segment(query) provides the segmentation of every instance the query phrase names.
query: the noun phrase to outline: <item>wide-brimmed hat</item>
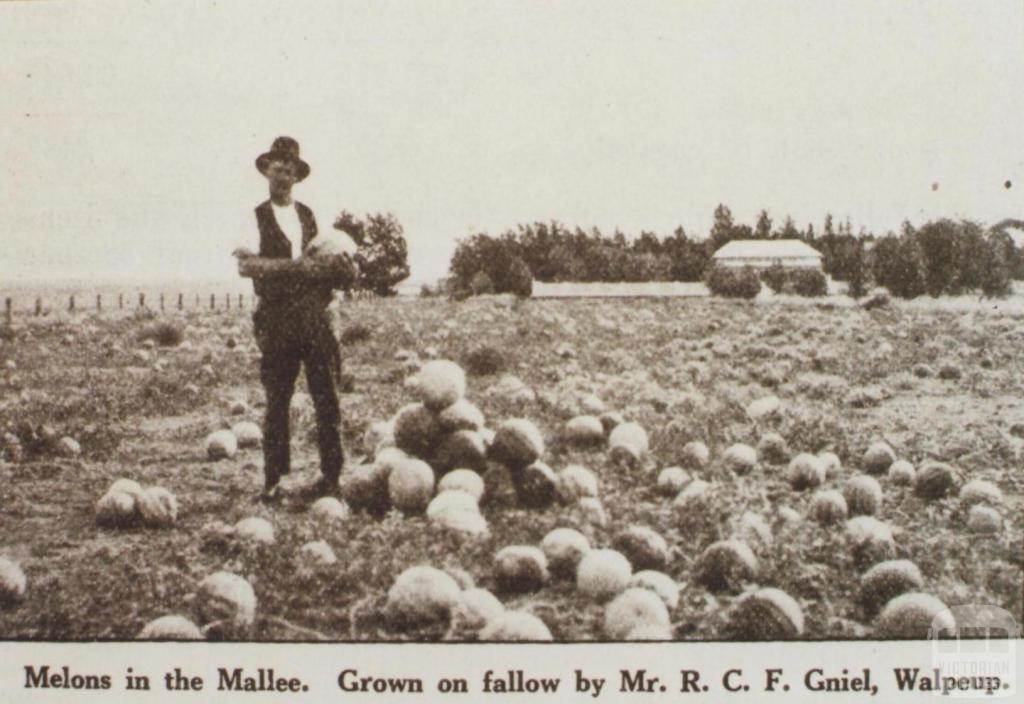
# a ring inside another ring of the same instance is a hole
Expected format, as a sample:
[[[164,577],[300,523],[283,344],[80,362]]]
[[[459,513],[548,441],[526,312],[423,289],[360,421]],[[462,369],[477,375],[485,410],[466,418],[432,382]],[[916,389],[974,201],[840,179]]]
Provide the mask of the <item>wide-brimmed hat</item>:
[[[275,139],[269,151],[262,154],[255,161],[256,168],[265,176],[267,167],[272,160],[279,160],[293,163],[296,167],[296,176],[298,181],[305,179],[310,174],[310,166],[299,157],[300,151],[298,142],[290,137],[282,136]]]

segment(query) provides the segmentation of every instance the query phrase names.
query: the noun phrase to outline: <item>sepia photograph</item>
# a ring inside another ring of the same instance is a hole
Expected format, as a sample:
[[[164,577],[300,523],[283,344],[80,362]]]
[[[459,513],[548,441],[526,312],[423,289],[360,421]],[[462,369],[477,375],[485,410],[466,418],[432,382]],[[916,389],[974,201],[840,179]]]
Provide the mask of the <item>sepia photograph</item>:
[[[58,0],[0,2],[0,649],[58,642],[98,664],[104,642],[169,641],[184,654],[192,640],[233,644],[455,643],[443,660],[492,663],[472,675],[486,694],[546,692],[483,643],[613,644],[625,658],[683,641],[716,654],[756,641],[765,657],[787,641],[815,641],[807,659],[839,646],[900,648],[981,638],[1005,659],[959,678],[955,652],[894,675],[851,662],[792,678],[804,691],[1009,692],[1024,613],[1024,10],[1021,0],[879,2],[864,0],[299,2]],[[138,679],[77,674],[56,657],[6,664],[0,690],[142,688]],[[209,690],[299,692],[308,680],[287,680],[283,658],[271,669],[210,671]],[[331,665],[334,692],[394,693],[360,671]],[[659,692],[632,669],[605,691]],[[739,692],[741,676],[715,673],[711,692]],[[670,692],[700,689],[676,662]],[[554,664],[559,649],[534,649],[532,662]]]

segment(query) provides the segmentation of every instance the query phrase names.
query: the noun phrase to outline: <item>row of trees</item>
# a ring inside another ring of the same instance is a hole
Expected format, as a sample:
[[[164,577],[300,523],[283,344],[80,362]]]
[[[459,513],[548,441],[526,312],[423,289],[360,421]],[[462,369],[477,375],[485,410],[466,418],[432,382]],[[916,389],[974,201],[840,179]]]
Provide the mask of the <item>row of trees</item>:
[[[523,224],[496,237],[482,233],[460,240],[450,263],[453,290],[464,293],[511,292],[528,296],[526,278],[547,282],[568,281],[591,282],[699,281],[705,278],[713,253],[730,241],[738,239],[799,239],[823,253],[823,271],[835,280],[849,282],[851,293],[861,295],[872,281],[902,296],[980,291],[991,296],[1008,290],[1010,278],[1024,279],[1024,254],[1007,234],[1006,227],[1020,225],[1015,221],[1006,221],[989,230],[969,221],[938,220],[916,230],[906,222],[899,236],[891,232],[880,238],[864,230],[854,234],[849,220],[837,224],[828,214],[819,233],[811,224],[801,231],[788,216],[778,228],[765,210],[760,213],[754,226],[736,223],[727,205],[717,206],[707,238],[690,238],[681,226],[665,238],[646,231],[630,240],[620,230],[609,236],[597,230],[570,229],[559,222]]]

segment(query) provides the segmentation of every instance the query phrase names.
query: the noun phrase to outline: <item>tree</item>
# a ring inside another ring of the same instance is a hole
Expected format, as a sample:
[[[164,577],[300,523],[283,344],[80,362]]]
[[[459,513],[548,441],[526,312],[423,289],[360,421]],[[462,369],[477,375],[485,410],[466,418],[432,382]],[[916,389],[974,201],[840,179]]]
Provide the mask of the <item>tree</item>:
[[[779,234],[779,238],[784,239],[799,239],[801,238],[799,230],[796,227],[792,217],[787,216],[784,222],[782,229]]]
[[[858,239],[853,248],[848,264],[847,278],[848,286],[847,291],[849,296],[855,299],[860,299],[867,293],[866,286],[866,269],[864,239]]]
[[[755,227],[754,235],[755,239],[772,239],[772,220],[769,216],[767,210],[762,209],[758,215],[757,221]]]
[[[735,238],[734,233],[734,222],[732,214],[729,208],[723,204],[719,204],[714,211],[714,220],[709,237],[710,249],[711,253],[715,252],[725,244]]]
[[[396,285],[410,276],[407,245],[401,225],[393,214],[368,214],[364,222],[347,211],[342,211],[335,220],[333,227],[346,233],[356,242],[358,249],[354,257],[359,273],[357,284],[359,288],[371,291],[380,296],[391,296],[397,294]]]

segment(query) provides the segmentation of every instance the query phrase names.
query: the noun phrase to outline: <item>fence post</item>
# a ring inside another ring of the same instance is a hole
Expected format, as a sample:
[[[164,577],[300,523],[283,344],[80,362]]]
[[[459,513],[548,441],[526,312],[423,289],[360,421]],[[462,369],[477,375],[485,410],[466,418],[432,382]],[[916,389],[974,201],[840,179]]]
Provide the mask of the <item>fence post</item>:
[[[231,299],[230,294],[226,294],[225,297],[225,304],[226,310],[230,310],[231,308]]]
[[[211,293],[210,298],[210,309],[211,311],[215,310],[215,295]]]
[[[119,310],[123,309],[123,294],[119,293],[118,296],[118,306]]]
[[[179,292],[178,296],[177,307],[179,311],[183,309],[183,294]]]
[[[75,310],[75,298],[74,294],[71,294],[69,298],[69,302],[68,311],[73,313]]]
[[[145,294],[140,292],[139,295],[138,304],[140,308],[144,308],[145,306]]]
[[[7,297],[5,300],[5,318],[7,326],[10,327],[12,324],[13,316],[12,307],[13,305],[11,297]]]
[[[42,316],[42,301],[41,297],[37,297],[35,303],[35,316]]]
[[[164,312],[165,306],[165,295],[161,292],[159,300],[160,310]]]
[[[243,294],[238,294],[238,308],[239,310],[243,309]]]
[[[96,298],[96,308],[97,312],[101,312],[102,310],[102,295],[97,293]]]
[[[200,295],[196,293],[195,298],[195,308],[199,309],[200,303]]]

